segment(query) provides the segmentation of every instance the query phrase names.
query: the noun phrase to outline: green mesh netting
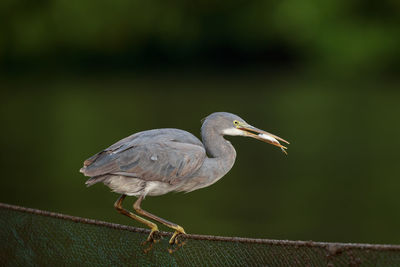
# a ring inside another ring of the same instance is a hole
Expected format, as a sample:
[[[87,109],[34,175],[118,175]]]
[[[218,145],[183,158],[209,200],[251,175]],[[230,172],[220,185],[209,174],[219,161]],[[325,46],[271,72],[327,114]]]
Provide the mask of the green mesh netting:
[[[234,238],[192,235],[188,235],[186,244],[182,248],[171,254],[167,251],[170,233],[162,233],[163,238],[148,253],[144,253],[142,243],[148,235],[148,230],[115,224],[107,223],[10,205],[0,203],[0,266],[97,266],[101,265],[108,266],[128,265],[135,266],[309,266],[400,266],[400,246],[390,245],[347,244],[331,243]]]

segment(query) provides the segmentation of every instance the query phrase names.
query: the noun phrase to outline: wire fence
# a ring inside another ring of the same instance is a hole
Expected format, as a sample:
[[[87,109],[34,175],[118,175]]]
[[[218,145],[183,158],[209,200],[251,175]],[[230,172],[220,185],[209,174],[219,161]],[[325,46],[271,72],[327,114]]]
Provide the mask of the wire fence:
[[[400,266],[400,245],[382,245],[331,243],[307,241],[293,241],[195,235],[187,235],[185,245],[171,253],[167,250],[172,248],[167,242],[172,233],[161,232],[161,241],[157,243],[146,253],[142,243],[147,237],[149,230],[66,215],[0,203],[0,266],[156,266]]]

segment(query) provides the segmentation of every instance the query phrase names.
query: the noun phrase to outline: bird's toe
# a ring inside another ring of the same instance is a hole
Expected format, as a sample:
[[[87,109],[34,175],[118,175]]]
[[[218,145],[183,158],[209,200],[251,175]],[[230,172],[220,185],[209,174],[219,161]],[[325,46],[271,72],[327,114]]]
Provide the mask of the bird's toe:
[[[186,234],[182,233],[178,234],[175,238],[174,243],[179,246],[182,246],[185,242],[186,244]]]
[[[152,230],[147,238],[147,240],[142,244],[153,243],[158,243],[161,239],[162,238],[160,232],[157,230]]]
[[[182,233],[176,234],[173,240],[170,240],[171,247],[169,249],[168,247],[168,252],[171,254],[175,252],[186,244],[186,234]]]
[[[155,232],[151,232],[148,238],[149,240],[150,238],[151,242],[156,243],[160,242],[161,238],[162,238],[160,232],[158,231],[153,231]]]
[[[152,230],[147,239],[142,244],[142,246],[148,246],[144,248],[144,253],[148,253],[152,249],[154,244],[160,242],[160,241],[162,238],[160,232],[157,230]]]

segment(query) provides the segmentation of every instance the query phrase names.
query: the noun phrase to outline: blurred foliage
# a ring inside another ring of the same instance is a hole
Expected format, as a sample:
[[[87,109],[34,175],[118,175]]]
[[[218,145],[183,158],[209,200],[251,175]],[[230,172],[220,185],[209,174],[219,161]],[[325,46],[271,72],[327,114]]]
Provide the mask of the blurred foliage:
[[[195,233],[272,238],[354,242],[400,243],[399,181],[399,116],[400,18],[400,2],[395,0],[369,1],[354,0],[316,1],[168,1],[35,1],[1,0],[0,5],[0,146],[1,177],[0,201],[91,218],[129,224],[134,222],[112,210],[117,195],[101,184],[87,189],[84,185],[85,178],[78,172],[83,160],[125,136],[141,130],[168,127],[185,129],[199,136],[200,119],[215,111],[229,111],[239,115],[251,123],[291,141],[287,157],[275,148],[259,142],[242,138],[229,138],[237,149],[238,157],[235,166],[227,176],[213,186],[187,194],[173,194],[147,199],[142,206],[158,215],[183,225],[189,233]]]
[[[227,66],[238,66],[256,64],[277,68],[296,67],[300,69],[321,69],[342,74],[385,72],[393,73],[393,67],[400,64],[400,15],[400,3],[394,0],[368,1],[352,0],[318,1],[314,0],[296,1],[194,1],[111,1],[68,1],[64,0],[42,1],[3,0],[0,4],[0,59],[5,69],[38,66],[68,65],[88,69],[105,67],[142,68],[146,66],[153,68],[160,65],[197,66],[201,64],[221,64]]]

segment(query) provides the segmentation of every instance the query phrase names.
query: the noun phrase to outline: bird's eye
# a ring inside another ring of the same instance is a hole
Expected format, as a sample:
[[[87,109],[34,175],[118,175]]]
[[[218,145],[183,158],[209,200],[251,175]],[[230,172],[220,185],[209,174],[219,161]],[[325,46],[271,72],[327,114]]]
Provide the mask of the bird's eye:
[[[234,119],[234,123],[233,121],[234,125],[238,126],[239,125],[239,121],[235,120]]]

